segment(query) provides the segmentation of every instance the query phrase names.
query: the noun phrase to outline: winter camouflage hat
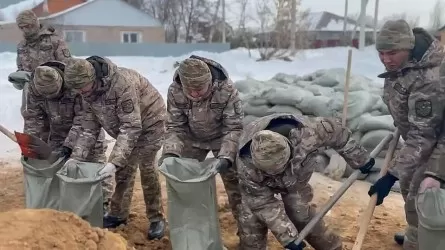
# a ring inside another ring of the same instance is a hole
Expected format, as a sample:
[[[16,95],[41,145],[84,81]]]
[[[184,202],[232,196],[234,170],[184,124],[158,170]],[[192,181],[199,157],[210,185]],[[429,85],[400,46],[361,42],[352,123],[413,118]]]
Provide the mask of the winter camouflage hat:
[[[263,130],[254,134],[252,140],[250,147],[253,162],[256,167],[261,170],[269,174],[277,174],[282,172],[288,162],[291,155],[291,150],[289,145],[289,141],[285,137],[278,133],[268,130]]]
[[[385,23],[381,29],[377,37],[376,42],[376,50],[401,50],[405,49],[410,50],[414,48],[415,42],[415,37],[412,30],[409,25],[405,20],[402,19],[398,20],[390,20]]]
[[[20,12],[16,18],[16,21],[17,25],[24,25],[22,24],[29,25],[33,25],[38,24],[38,19],[35,13],[31,10],[25,10],[21,12]]]
[[[72,58],[67,61],[65,68],[65,84],[67,88],[76,89],[80,89],[90,83],[94,82],[96,77],[95,69],[91,63],[84,59]]]
[[[184,87],[188,89],[192,89],[201,90],[206,85],[212,83],[212,76],[209,68],[207,64],[201,60],[193,58],[188,58],[181,62],[178,68],[178,74],[181,81]]]
[[[59,72],[55,69],[48,66],[39,66],[35,69],[33,81],[36,91],[40,94],[47,98],[51,98],[59,94],[63,84],[63,79]]]

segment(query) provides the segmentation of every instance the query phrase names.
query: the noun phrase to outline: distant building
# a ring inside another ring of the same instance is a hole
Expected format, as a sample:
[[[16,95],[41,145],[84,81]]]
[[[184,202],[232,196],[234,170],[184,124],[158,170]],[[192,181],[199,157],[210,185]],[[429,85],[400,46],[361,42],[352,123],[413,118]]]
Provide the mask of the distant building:
[[[161,43],[165,42],[165,33],[163,25],[157,20],[146,13],[121,0],[94,0],[90,1],[82,0],[48,0],[31,9],[39,16],[41,23],[47,24],[53,26],[67,42],[78,43],[147,43],[152,42]],[[15,22],[0,22],[0,41],[9,42],[18,42],[22,39],[22,35]]]

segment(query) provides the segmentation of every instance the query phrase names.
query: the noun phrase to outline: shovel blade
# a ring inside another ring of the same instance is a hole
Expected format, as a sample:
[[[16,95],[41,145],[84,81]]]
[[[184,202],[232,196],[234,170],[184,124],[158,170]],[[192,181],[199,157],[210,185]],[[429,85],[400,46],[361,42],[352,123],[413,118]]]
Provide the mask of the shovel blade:
[[[17,132],[15,130],[15,135],[23,156],[29,158],[35,159],[44,160],[48,159],[52,151],[48,144],[44,142],[40,139],[34,136],[28,134]]]

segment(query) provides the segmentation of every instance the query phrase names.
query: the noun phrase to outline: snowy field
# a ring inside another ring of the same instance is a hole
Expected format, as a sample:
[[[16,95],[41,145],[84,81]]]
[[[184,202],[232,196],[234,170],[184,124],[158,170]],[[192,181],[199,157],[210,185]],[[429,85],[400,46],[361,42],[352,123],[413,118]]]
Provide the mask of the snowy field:
[[[210,58],[219,62],[227,69],[233,81],[243,80],[248,77],[260,80],[268,80],[278,73],[302,75],[308,74],[320,69],[339,68],[345,68],[347,64],[347,54],[348,48],[329,48],[325,49],[309,50],[302,51],[296,55],[292,62],[288,62],[277,60],[262,62],[257,62],[256,59],[260,57],[256,51],[252,51],[252,57],[250,58],[247,50],[243,49],[232,50],[224,53],[213,53],[197,51],[192,54],[194,54]],[[0,53],[0,124],[11,130],[23,131],[23,120],[20,113],[21,97],[21,91],[16,90],[7,79],[10,73],[16,71],[16,53]],[[134,69],[141,73],[166,97],[166,92],[170,83],[175,69],[173,65],[177,61],[181,60],[191,55],[189,54],[178,57],[167,57],[163,58],[149,57],[109,57],[117,65]],[[380,85],[384,82],[375,76],[384,71],[384,67],[380,63],[377,53],[371,45],[363,51],[353,50],[352,63],[352,74],[365,76],[374,80],[376,84]],[[0,133],[0,156],[11,156],[16,155],[19,150],[17,145],[13,143],[5,136]]]

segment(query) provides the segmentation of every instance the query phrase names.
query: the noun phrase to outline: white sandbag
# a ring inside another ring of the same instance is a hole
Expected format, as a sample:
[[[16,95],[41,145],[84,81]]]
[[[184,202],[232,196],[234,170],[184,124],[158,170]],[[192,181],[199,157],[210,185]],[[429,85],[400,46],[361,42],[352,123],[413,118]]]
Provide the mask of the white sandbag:
[[[309,85],[304,86],[305,89],[311,92],[316,96],[329,96],[333,95],[335,91],[331,88],[321,86],[313,84],[309,84]]]
[[[243,95],[242,101],[243,103],[247,103],[253,106],[266,105],[268,104],[268,101],[262,97],[258,94],[249,94],[244,96]]]
[[[391,131],[395,130],[395,126],[394,126],[392,117],[389,115],[377,116],[373,116],[369,114],[364,114],[360,116],[360,122],[358,128],[358,130],[364,133],[365,133],[372,130],[379,130],[383,129],[386,130],[391,130]]]
[[[244,114],[246,115],[250,115],[258,117],[262,117],[267,115],[267,112],[269,108],[267,105],[261,105],[255,106],[251,105],[248,103],[244,103],[243,106]]]
[[[371,85],[373,85],[372,80],[363,76],[357,75],[351,75],[349,85],[349,89],[348,87],[349,92],[361,91],[365,91],[370,92],[368,91],[372,88]],[[339,82],[333,89],[337,91],[343,92],[345,87],[345,80]],[[347,78],[344,75],[343,79]]]
[[[263,82],[250,78],[246,78],[248,79],[238,81],[234,83],[234,85],[237,90],[242,93],[252,93],[258,91],[259,91],[263,84]]]
[[[393,133],[393,131],[387,130],[373,130],[375,131],[370,131],[364,134],[360,141],[360,143],[363,147],[368,148],[375,148],[383,139],[385,137],[389,134]],[[386,149],[389,147],[387,146],[383,148]]]
[[[365,91],[357,91],[349,93],[348,98],[348,120],[351,119],[358,117],[364,113],[372,111],[372,108],[375,103],[380,97],[378,96],[369,94],[369,92]]]
[[[278,113],[282,113],[295,114],[302,115],[303,113],[298,108],[294,106],[282,105],[274,105],[267,110],[267,114],[269,115]]]
[[[327,75],[327,74],[316,78],[313,80],[313,84],[314,84],[325,87],[332,87],[336,86],[339,82],[336,77],[336,75]]]
[[[272,88],[265,90],[261,93],[261,97],[265,99],[270,103],[276,105],[283,105],[294,106],[301,102],[303,100],[314,95],[311,92],[295,86],[291,86],[293,87],[285,88]]]
[[[323,172],[324,175],[327,176],[332,179],[335,180],[339,181],[343,177],[347,164],[343,157],[341,156],[337,153],[331,155],[329,163],[326,167]]]
[[[278,73],[271,79],[277,80],[277,81],[291,85],[293,85],[301,78],[296,75],[294,75],[283,73]]]
[[[251,122],[254,121],[259,118],[260,117],[258,117],[251,115],[246,115],[245,117],[244,115],[243,122],[244,126],[245,126]]]
[[[336,116],[337,110],[338,112],[338,107],[335,107],[335,105],[331,104],[331,98],[326,96],[307,96],[307,97],[303,99],[300,103],[296,104],[296,107],[300,110],[306,115],[310,115],[319,116],[329,117]]]
[[[308,86],[313,85],[312,81],[298,80],[300,81],[297,81],[294,85],[299,87],[306,88]],[[318,86],[317,84],[316,86]]]

